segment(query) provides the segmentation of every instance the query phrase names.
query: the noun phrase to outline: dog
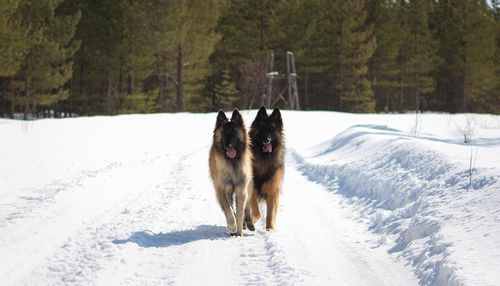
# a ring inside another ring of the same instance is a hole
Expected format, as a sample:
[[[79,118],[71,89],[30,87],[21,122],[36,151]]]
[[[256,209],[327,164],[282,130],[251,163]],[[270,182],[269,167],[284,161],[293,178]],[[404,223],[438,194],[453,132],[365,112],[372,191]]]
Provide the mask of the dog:
[[[255,224],[262,216],[259,205],[265,201],[267,207],[266,230],[274,230],[279,201],[284,170],[284,140],[283,123],[280,111],[277,106],[269,117],[267,113],[266,109],[263,105],[259,110],[251,126],[249,134],[253,159],[253,190],[251,195],[250,202],[252,216],[252,220]]]
[[[213,143],[210,150],[209,157],[209,164],[210,174],[215,190],[217,199],[226,218],[227,225],[231,234],[235,236],[242,236],[244,226],[252,231],[255,229],[252,221],[250,208],[248,201],[253,186],[252,179],[252,153],[250,149],[247,131],[240,112],[234,108],[231,119],[232,120],[228,120],[223,110],[219,110],[213,136]],[[236,200],[236,213],[233,209],[233,195]]]

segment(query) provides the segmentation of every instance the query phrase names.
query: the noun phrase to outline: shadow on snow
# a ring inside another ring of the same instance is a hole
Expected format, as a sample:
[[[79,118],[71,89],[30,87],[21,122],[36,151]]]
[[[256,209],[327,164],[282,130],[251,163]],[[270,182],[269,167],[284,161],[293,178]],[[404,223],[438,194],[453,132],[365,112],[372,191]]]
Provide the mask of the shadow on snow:
[[[138,246],[147,248],[152,247],[168,247],[174,245],[180,245],[202,240],[216,240],[230,237],[228,236],[227,227],[220,226],[200,225],[194,229],[178,231],[174,231],[166,233],[154,233],[150,231],[140,231],[132,233],[129,238],[121,240],[117,239],[111,241],[115,244],[124,244],[129,242],[136,243]]]

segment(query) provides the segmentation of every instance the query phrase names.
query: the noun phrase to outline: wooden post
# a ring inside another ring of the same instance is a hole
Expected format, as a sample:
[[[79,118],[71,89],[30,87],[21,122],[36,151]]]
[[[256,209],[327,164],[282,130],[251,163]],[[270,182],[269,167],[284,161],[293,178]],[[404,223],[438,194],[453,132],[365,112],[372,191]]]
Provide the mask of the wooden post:
[[[269,66],[269,61],[270,53],[267,53],[265,63],[264,70],[261,77],[261,88],[262,86],[261,95],[261,102],[260,104],[261,106],[265,104],[266,98],[266,89],[267,75]]]
[[[267,108],[272,108],[271,104],[272,90],[273,79],[274,75],[273,71],[274,67],[274,53],[270,53],[270,66],[269,73],[265,76],[267,76],[267,90],[266,101],[265,103]]]
[[[287,76],[288,86],[288,91],[289,107],[290,109],[294,109],[294,101],[292,95],[292,81],[290,69],[290,58],[289,56],[290,52],[287,52],[286,55]]]
[[[291,52],[289,52],[289,53],[291,57],[292,71],[293,89],[293,93],[296,109],[297,110],[301,110],[298,96],[297,79],[297,76],[295,67],[294,54]]]

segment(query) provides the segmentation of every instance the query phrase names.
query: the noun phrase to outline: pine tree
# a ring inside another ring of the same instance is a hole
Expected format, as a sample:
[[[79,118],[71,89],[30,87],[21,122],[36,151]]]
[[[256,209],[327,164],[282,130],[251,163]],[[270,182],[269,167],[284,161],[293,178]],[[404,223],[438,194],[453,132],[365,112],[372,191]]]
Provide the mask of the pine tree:
[[[123,1],[118,2],[110,0],[66,0],[63,4],[69,15],[81,10],[82,18],[78,25],[75,38],[81,41],[80,49],[74,57],[75,63],[71,96],[69,99],[72,112],[79,114],[114,114],[119,112],[120,99],[119,95],[125,88],[127,78],[124,73],[126,69],[125,60],[126,49],[124,45],[123,10]]]
[[[177,24],[180,18],[175,9],[176,2],[165,0],[161,0],[150,14],[153,20],[153,27],[151,31],[153,41],[152,42],[153,53],[155,58],[152,82],[155,82],[149,85],[151,89],[157,89],[158,98],[158,105],[157,110],[163,112],[172,111],[176,111],[176,99],[173,94],[176,90],[175,79],[176,62],[175,60],[176,56],[175,41],[173,41]]]
[[[185,81],[189,83],[191,89],[187,91],[188,109],[194,110],[198,105],[209,105],[209,99],[200,97],[203,80],[208,72],[207,66],[209,57],[213,51],[215,43],[221,38],[215,31],[215,27],[219,18],[221,9],[219,0],[200,1],[190,0],[178,0],[174,2],[173,10],[174,20],[173,44],[176,61],[176,70],[177,104],[176,110],[180,112],[184,111],[184,103]]]
[[[24,58],[20,70],[16,75],[12,84],[16,94],[16,101],[24,105],[24,119],[27,119],[28,115],[35,111],[39,105],[49,107],[56,102],[68,98],[69,92],[64,86],[72,76],[72,57],[79,47],[79,42],[73,40],[76,25],[80,18],[80,14],[64,16],[57,16],[55,10],[62,1],[21,1],[19,9],[22,17],[22,24],[30,29],[28,35],[30,45]]]
[[[21,20],[18,12],[19,0],[0,0],[0,76],[9,76],[14,74],[19,70],[22,60],[27,49],[26,42],[27,27],[21,26]]]
[[[400,45],[401,45],[401,36],[400,29],[396,20],[396,6],[392,1],[382,0],[369,0],[367,3],[367,13],[368,11],[367,23],[374,25],[374,32],[377,43],[377,47],[369,65],[369,76],[373,86],[376,103],[376,110],[392,111],[398,108],[395,96],[397,91],[398,83],[397,75],[399,70],[397,58]]]
[[[262,94],[262,89],[265,70],[265,61],[267,52],[285,52],[282,50],[275,50],[272,44],[273,32],[274,28],[271,22],[273,15],[274,8],[278,1],[274,0],[260,0],[256,1],[236,0],[232,0],[224,10],[217,26],[217,30],[221,36],[221,40],[217,44],[211,62],[213,64],[212,71],[212,76],[217,78],[217,74],[228,65],[235,84],[240,93],[240,99],[237,105],[251,108],[261,101],[259,99]]]
[[[408,10],[408,33],[405,38],[407,50],[408,61],[407,65],[408,85],[413,91],[415,103],[414,107],[417,113],[421,108],[422,96],[429,96],[436,89],[436,83],[432,73],[440,62],[440,58],[437,57],[438,42],[432,35],[429,24],[429,16],[433,9],[433,2],[430,0],[410,0]]]
[[[229,69],[228,67],[223,70],[221,74],[221,78],[219,83],[215,84],[214,91],[214,96],[216,109],[231,109],[234,105],[238,98],[238,91],[235,86],[234,82],[232,80]]]
[[[490,95],[487,108],[485,108],[485,112],[492,112],[498,114],[500,113],[500,103],[499,105],[500,99],[500,1],[496,0],[493,1],[494,15],[495,15],[494,19],[496,35],[496,43],[495,66],[495,72],[496,84],[494,88],[490,91]]]
[[[128,85],[128,94],[132,94],[138,90],[137,84],[152,74],[153,70],[153,64],[155,59],[151,42],[155,40],[150,32],[153,28],[154,24],[149,14],[154,8],[152,1],[142,1],[128,0],[122,3],[123,17],[122,16],[123,38],[123,44],[125,51],[124,56],[123,73],[126,74]]]
[[[278,47],[277,51],[291,51],[294,53],[297,75],[298,86],[303,88],[299,91],[302,109],[308,109],[315,107],[315,103],[319,102],[326,92],[323,91],[328,81],[322,77],[326,63],[325,59],[329,56],[326,48],[318,44],[317,39],[322,37],[316,32],[315,19],[318,17],[321,10],[318,1],[312,1],[293,0],[289,1],[279,1],[271,11],[272,15],[269,20],[271,29],[269,43],[272,48]],[[286,66],[279,66],[280,62],[275,62],[279,70],[286,71]],[[319,105],[319,107],[325,108],[327,105]],[[326,55],[326,57],[320,57]]]
[[[495,74],[495,62],[496,44],[494,20],[493,19],[494,15],[492,11],[485,0],[473,1],[469,5],[462,9],[466,15],[463,18],[463,31],[461,45],[461,62],[460,66],[462,71],[461,79],[462,83],[462,97],[463,112],[471,111],[474,112],[484,112],[488,110],[488,97],[489,93],[495,86],[498,79]]]
[[[306,107],[317,109],[340,109],[333,95],[332,64],[333,57],[332,54],[332,45],[330,39],[336,37],[335,30],[328,28],[325,24],[333,19],[325,16],[324,6],[330,3],[323,1],[311,1],[311,3],[301,2],[298,9],[304,11],[304,25],[306,28],[304,33],[298,33],[297,37],[304,39],[298,42],[300,46],[297,58],[297,66],[299,71],[299,75],[304,75],[304,94]]]
[[[396,100],[399,111],[405,111],[409,108],[408,87],[409,78],[408,76],[410,52],[410,43],[407,39],[410,37],[409,22],[408,18],[409,10],[408,4],[406,0],[395,0],[394,7],[396,22],[398,29],[398,51],[396,59],[397,61],[397,70],[396,79],[397,83]]]
[[[321,1],[322,13],[318,20],[319,22],[315,25],[318,29],[319,34],[317,38],[322,37],[321,45],[329,50],[330,56],[328,60],[328,66],[327,75],[331,84],[332,91],[334,98],[335,108],[342,110],[354,112],[373,112],[375,103],[370,82],[367,77],[368,67],[368,62],[373,55],[376,48],[376,41],[373,35],[373,26],[365,24],[367,14],[365,8],[363,0],[355,1]]]
[[[233,0],[225,10],[218,24],[217,29],[222,35],[221,41],[218,45],[219,48],[223,47],[223,51],[218,51],[222,56],[228,60],[227,64],[234,66],[259,54],[259,57],[263,53],[269,51],[273,35],[271,31],[272,27],[271,22],[273,15],[272,13],[277,1],[271,0],[247,1],[243,0]]]
[[[445,105],[452,106],[451,111],[469,112],[476,111],[483,111],[488,110],[486,100],[489,93],[495,86],[497,79],[495,72],[495,54],[497,49],[495,39],[493,10],[488,5],[485,0],[470,0],[466,1],[439,2],[439,12],[440,24],[439,29],[441,42],[440,53],[445,60],[440,69],[440,77],[441,93],[450,95]]]
[[[11,105],[8,112],[11,118],[13,118],[14,108],[13,93],[11,88],[8,92],[5,88],[5,83],[2,87],[2,82],[12,82],[13,76],[20,68],[22,60],[28,48],[26,38],[28,30],[27,28],[21,25],[21,18],[18,12],[19,0],[0,0],[0,118],[7,112],[7,104]],[[2,79],[2,77],[7,77],[9,78]]]

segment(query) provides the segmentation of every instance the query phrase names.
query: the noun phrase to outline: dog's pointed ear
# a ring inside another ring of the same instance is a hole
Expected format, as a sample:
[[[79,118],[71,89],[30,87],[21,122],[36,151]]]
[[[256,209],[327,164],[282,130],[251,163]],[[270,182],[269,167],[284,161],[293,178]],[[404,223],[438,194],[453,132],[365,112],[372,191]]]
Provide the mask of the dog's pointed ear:
[[[220,127],[225,123],[228,121],[228,120],[223,110],[219,110],[219,112],[217,118],[216,125],[216,129]]]
[[[235,108],[233,111],[231,119],[231,123],[232,122],[238,125],[243,125],[243,119],[239,111]]]
[[[261,106],[259,110],[253,123],[254,124],[256,124],[265,120],[268,116],[265,106]]]
[[[264,105],[262,105],[259,110],[257,116],[257,118],[261,117],[263,118],[267,118],[268,116],[266,109]]]
[[[277,107],[275,107],[270,117],[276,124],[280,129],[283,127],[283,124],[280,109]]]

